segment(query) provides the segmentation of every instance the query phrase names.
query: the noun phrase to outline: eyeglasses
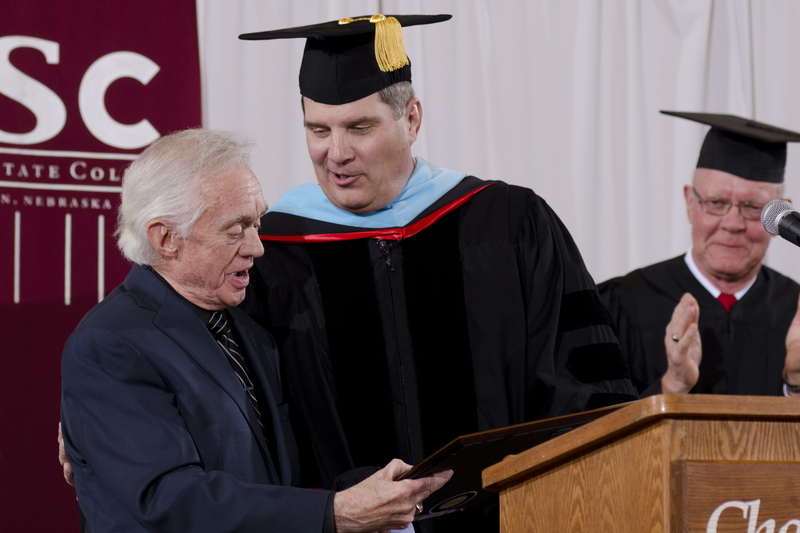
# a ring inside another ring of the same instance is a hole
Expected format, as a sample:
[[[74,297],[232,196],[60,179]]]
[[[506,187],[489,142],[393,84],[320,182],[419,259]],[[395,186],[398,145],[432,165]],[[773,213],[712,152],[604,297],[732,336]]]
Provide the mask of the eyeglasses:
[[[729,199],[714,197],[701,197],[692,186],[693,193],[704,212],[714,216],[724,216],[728,214],[732,206],[736,206],[741,216],[747,220],[760,220],[761,212],[764,206],[751,204],[748,202],[737,204],[733,204]]]

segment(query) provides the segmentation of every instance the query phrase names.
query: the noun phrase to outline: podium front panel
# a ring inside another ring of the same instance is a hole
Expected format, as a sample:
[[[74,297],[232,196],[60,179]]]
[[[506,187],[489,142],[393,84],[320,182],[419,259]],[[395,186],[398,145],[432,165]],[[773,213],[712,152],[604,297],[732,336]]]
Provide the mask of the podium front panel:
[[[800,533],[800,463],[744,461],[675,461],[673,467],[674,502],[675,518],[673,530],[688,533],[736,533],[750,531]]]

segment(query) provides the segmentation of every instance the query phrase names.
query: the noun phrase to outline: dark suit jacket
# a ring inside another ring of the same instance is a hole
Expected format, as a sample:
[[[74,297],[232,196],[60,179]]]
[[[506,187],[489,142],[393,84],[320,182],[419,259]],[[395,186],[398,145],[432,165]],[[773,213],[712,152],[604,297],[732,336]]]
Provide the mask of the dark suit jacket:
[[[329,492],[296,488],[296,455],[278,375],[278,354],[271,336],[235,307],[229,310],[255,376],[263,388],[273,424],[277,457],[270,457],[241,385],[214,338],[188,303],[149,270],[135,265],[123,283],[86,315],[68,341],[63,352],[61,418],[67,456],[73,465],[79,502],[88,519],[87,531],[302,531],[321,532]]]

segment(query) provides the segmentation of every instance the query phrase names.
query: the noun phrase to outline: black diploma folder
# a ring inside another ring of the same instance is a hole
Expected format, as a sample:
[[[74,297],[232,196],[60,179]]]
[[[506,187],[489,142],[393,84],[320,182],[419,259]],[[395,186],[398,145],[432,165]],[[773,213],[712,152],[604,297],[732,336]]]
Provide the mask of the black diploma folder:
[[[526,423],[460,436],[414,466],[398,479],[411,479],[423,477],[447,470],[453,470],[453,476],[444,487],[430,495],[423,503],[423,511],[414,520],[422,520],[462,510],[468,507],[497,504],[498,493],[484,491],[482,487],[482,470],[499,462],[507,456],[517,454],[601,417],[623,406],[621,404],[559,417]]]

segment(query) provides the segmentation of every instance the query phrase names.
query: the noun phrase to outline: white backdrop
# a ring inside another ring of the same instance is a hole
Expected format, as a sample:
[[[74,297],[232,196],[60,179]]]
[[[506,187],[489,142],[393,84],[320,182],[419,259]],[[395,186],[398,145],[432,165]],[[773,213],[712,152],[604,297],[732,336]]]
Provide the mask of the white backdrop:
[[[367,0],[197,0],[201,47],[205,126],[247,132],[259,142],[254,170],[261,181],[269,204],[290,187],[316,180],[306,151],[297,78],[304,40],[239,42],[237,34],[374,14],[451,13],[454,18],[446,23],[403,29],[407,52],[411,59],[415,89],[423,104],[423,128],[413,152],[437,165],[461,170],[485,179],[498,179],[532,188],[552,205],[571,231],[596,282],[684,252],[691,242],[681,187],[690,181],[706,127],[659,114],[659,109],[737,114],[796,131],[800,126],[800,1],[788,0]],[[766,263],[800,281],[800,250],[777,238],[768,251]],[[800,146],[790,146],[787,169],[787,195],[800,203]]]

